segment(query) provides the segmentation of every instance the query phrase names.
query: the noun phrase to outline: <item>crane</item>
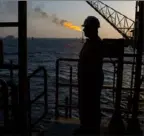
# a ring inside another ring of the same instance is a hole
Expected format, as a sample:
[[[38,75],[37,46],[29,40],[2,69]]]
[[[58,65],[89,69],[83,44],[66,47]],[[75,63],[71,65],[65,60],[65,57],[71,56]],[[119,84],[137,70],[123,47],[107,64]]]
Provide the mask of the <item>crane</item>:
[[[143,79],[142,77],[141,79],[141,73],[143,57],[143,37],[144,33],[143,29],[144,29],[143,25],[144,19],[143,20],[144,12],[144,2],[140,1],[136,1],[136,7],[135,18],[135,22],[131,19],[127,17],[121,13],[110,7],[99,0],[95,1],[86,1],[89,5],[105,19],[109,24],[123,36],[123,38],[128,39],[128,41],[132,41],[133,38],[134,42],[133,59],[132,69],[132,73],[131,88],[135,88],[133,93],[132,93],[132,89],[130,95],[132,102],[131,106],[132,112],[132,117],[128,120],[127,131],[130,134],[142,135],[142,132],[140,127],[140,123],[138,117],[138,109],[139,111],[138,105],[140,93],[140,87],[142,83]],[[123,128],[124,124],[122,123],[121,116],[119,113],[114,112],[111,122],[109,125],[112,126],[112,131],[116,129],[117,129],[119,133],[121,130],[125,130]],[[130,34],[132,31],[134,35],[130,35]],[[134,84],[133,83],[133,78],[134,80]],[[135,75],[135,79],[134,79],[134,75]],[[133,94],[135,95],[132,96],[132,94]],[[136,65],[134,64],[135,62],[136,64]],[[136,52],[135,50],[136,48]]]
[[[86,1],[90,6],[104,18],[112,27],[116,30],[126,39],[131,39],[132,37],[131,33],[133,32],[135,24],[135,22],[131,19],[119,12],[109,6],[105,4],[99,0],[95,1]]]

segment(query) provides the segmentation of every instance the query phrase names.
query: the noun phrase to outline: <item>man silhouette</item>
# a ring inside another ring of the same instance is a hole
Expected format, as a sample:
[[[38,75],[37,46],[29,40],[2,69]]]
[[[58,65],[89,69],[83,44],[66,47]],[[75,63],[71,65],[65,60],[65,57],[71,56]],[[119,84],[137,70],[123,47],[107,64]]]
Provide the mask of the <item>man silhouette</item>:
[[[94,133],[99,134],[100,132],[100,123],[101,119],[100,104],[100,98],[104,77],[102,67],[102,42],[99,36],[98,35],[98,28],[100,27],[100,23],[98,19],[96,17],[92,16],[88,16],[85,20],[83,25],[84,29],[83,28],[84,33],[87,38],[82,49],[80,53],[78,65],[78,81],[79,101],[79,108],[80,128],[75,131],[75,134],[84,133]]]

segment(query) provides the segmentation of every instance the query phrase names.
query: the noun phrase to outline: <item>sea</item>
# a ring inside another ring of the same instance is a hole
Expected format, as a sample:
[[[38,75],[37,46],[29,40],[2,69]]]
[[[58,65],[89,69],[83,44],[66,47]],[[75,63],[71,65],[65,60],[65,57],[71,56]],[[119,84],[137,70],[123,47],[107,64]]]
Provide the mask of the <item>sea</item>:
[[[55,100],[56,84],[56,60],[60,58],[66,58],[79,59],[79,53],[83,45],[81,39],[69,39],[65,38],[61,39],[55,38],[27,38],[28,54],[28,75],[29,75],[40,66],[44,66],[47,71],[48,83],[47,81],[48,87],[48,104],[49,110],[48,108],[48,113],[50,117],[54,117],[55,112],[54,108],[56,99]],[[4,47],[4,63],[10,63],[10,59],[14,64],[18,64],[18,41],[16,37],[11,39],[3,39]],[[101,97],[101,106],[103,110],[102,111],[103,116],[107,117],[111,117],[113,113],[114,106],[115,100],[115,91],[108,89],[103,89]],[[61,62],[59,69],[60,74],[59,77],[59,83],[69,83],[70,67],[72,66],[73,70],[72,75],[72,80],[73,84],[77,84],[77,62]],[[44,88],[44,83],[43,74],[41,70],[35,77],[30,79],[30,88],[31,100],[32,100],[41,93],[43,92]],[[113,85],[114,67],[112,63],[108,63],[103,65],[104,75],[105,75],[104,84],[107,85]],[[44,97],[42,97],[32,105],[32,116],[36,117],[41,116],[44,111]],[[123,80],[123,87],[130,87],[131,81],[131,65],[124,65]],[[64,88],[60,87],[59,90],[59,103],[64,105],[65,101],[65,97],[69,97],[69,88]],[[131,92],[122,90],[122,101],[121,106],[123,109],[127,109],[128,102],[127,101],[129,96]],[[5,80],[9,80],[10,72],[9,70],[1,69],[0,72],[0,78],[4,78]],[[77,88],[73,88],[72,97],[72,104],[77,105],[78,96],[78,92]],[[78,116],[78,109],[73,109],[72,112],[72,117],[77,118]],[[18,73],[16,69],[14,72],[14,80],[17,85]],[[60,116],[65,116],[65,109],[60,107]],[[132,47],[127,47],[124,52],[131,53],[132,51]],[[126,58],[127,61],[132,61],[132,58]],[[141,93],[141,102],[143,99],[143,93]],[[143,105],[139,107],[143,110]],[[126,117],[125,113],[123,117]],[[106,59],[110,60],[109,58]]]

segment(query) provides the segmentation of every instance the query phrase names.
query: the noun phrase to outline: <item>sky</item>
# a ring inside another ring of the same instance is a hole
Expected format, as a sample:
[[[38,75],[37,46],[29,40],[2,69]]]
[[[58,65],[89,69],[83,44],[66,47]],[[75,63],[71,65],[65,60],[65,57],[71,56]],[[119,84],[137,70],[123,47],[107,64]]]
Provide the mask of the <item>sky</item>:
[[[66,20],[71,22],[75,25],[80,27],[86,17],[90,15],[95,16],[99,19],[101,24],[101,28],[99,30],[99,35],[103,38],[118,38],[122,36],[107,22],[92,8],[84,1],[49,1],[47,0],[43,1],[29,0],[28,3],[28,23],[27,21],[28,27],[27,25],[28,31],[28,37],[40,37],[61,38],[80,38],[82,34],[82,32],[75,31],[56,24],[52,22],[52,19],[48,17],[44,17],[39,14],[33,9],[38,8],[39,8],[48,15],[55,15],[57,18]],[[6,0],[0,0],[0,21],[17,21],[18,14],[17,11],[17,3],[16,1]],[[125,15],[133,20],[134,20],[135,16],[135,1],[101,1],[106,4]],[[17,36],[17,28],[0,28],[0,36],[12,35]]]

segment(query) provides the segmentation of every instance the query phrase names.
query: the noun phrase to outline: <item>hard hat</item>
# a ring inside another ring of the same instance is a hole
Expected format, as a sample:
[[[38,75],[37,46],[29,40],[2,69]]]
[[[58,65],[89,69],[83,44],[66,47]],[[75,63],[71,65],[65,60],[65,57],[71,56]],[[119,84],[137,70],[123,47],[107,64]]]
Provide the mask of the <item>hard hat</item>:
[[[99,28],[100,27],[100,23],[98,19],[94,16],[88,16],[85,20],[83,26],[82,24],[83,27],[88,26],[96,27]]]

